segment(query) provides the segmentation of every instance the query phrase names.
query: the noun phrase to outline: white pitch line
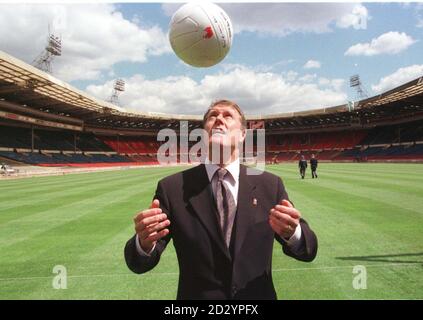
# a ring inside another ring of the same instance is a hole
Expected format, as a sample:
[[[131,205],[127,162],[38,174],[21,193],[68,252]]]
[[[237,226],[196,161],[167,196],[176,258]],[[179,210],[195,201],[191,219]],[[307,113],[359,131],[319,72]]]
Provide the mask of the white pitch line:
[[[311,268],[291,268],[273,269],[272,272],[298,271],[317,270],[347,269],[353,269],[356,265],[350,266],[331,266]],[[401,263],[387,264],[383,264],[363,265],[367,268],[371,268],[378,267],[376,268],[395,267],[399,267],[420,266],[420,261],[415,263]],[[97,274],[89,275],[91,274],[83,275],[68,275],[67,278],[83,278],[106,277],[113,277],[130,276],[134,274],[130,273],[126,273],[124,274]],[[50,279],[56,276],[52,274],[51,276],[29,277],[2,278],[0,278],[0,281],[22,281],[31,280],[46,279]],[[179,275],[179,273],[150,273],[147,275],[162,276],[169,276]]]
[[[124,274],[97,274],[89,275],[91,274],[83,275],[68,275],[67,278],[84,278],[105,277],[112,277],[131,276],[135,274],[131,273],[126,273]],[[0,281],[20,281],[45,279],[49,279],[53,278],[58,275],[53,274],[50,276],[28,277],[3,278],[0,278]],[[148,275],[161,275],[159,276],[168,275],[179,275],[179,273],[151,273]]]
[[[275,269],[271,270],[274,272],[293,271],[317,270],[321,270],[342,269],[346,269],[346,268],[350,269],[363,264],[356,264],[358,265],[346,266],[327,266],[323,267],[307,268],[289,268]],[[423,262],[415,262],[413,263],[399,263],[385,264],[381,264],[363,265],[367,268],[380,267],[387,267],[408,266],[417,266],[421,264],[423,265]]]

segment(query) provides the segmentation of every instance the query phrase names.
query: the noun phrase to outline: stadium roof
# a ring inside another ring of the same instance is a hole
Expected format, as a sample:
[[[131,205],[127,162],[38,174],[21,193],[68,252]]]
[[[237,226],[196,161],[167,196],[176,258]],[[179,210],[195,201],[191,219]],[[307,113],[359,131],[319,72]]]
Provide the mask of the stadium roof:
[[[0,94],[15,93],[18,91],[20,95],[24,95],[23,100],[28,103],[37,102],[40,100],[51,102],[43,105],[53,105],[66,110],[66,106],[70,106],[72,110],[78,108],[77,114],[83,115],[91,111],[102,113],[106,111],[112,114],[128,114],[124,109],[105,101],[97,99],[58,79],[49,74],[34,67],[1,51],[0,52]],[[183,119],[189,117],[191,120],[192,116],[188,116],[147,112],[129,113],[139,117],[158,118],[162,117]]]
[[[422,103],[421,96],[423,93],[423,76],[393,89],[381,94],[371,98],[360,101],[359,108],[366,108],[374,106],[380,106],[385,104],[408,100],[408,101],[418,103]]]
[[[108,102],[96,98],[20,60],[0,51],[0,108],[5,110],[61,122],[76,126],[87,126],[125,128],[144,130],[155,130],[168,127],[174,128],[179,126],[179,121],[184,120],[190,121],[190,129],[201,125],[202,116],[190,115],[165,114],[149,112],[128,112],[123,109]],[[392,112],[406,111],[414,114],[423,112],[423,76],[401,86],[374,97],[360,101],[357,103],[304,111],[265,115],[257,115],[247,116],[247,120],[264,120],[268,129],[305,127],[309,128],[335,125],[340,126],[357,122],[359,118],[387,117]]]

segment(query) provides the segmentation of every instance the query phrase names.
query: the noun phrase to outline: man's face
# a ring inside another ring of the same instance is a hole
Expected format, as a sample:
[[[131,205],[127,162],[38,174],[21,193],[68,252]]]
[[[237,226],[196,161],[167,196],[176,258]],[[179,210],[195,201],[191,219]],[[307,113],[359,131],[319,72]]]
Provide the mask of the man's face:
[[[242,122],[241,116],[234,107],[223,105],[215,105],[208,113],[204,128],[208,135],[209,145],[219,145],[223,147],[232,147],[238,148],[239,144],[243,142],[245,138],[245,131],[242,127],[241,120]]]

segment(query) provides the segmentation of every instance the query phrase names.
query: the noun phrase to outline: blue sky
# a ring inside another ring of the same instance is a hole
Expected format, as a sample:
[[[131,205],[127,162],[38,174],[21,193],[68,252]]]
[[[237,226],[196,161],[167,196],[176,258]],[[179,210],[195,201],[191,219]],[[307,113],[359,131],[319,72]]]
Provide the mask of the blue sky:
[[[362,2],[336,3],[218,3],[230,16],[235,32],[231,50],[223,61],[211,68],[195,68],[182,63],[171,50],[167,36],[170,17],[181,5],[173,3],[113,3],[100,1],[92,4],[62,4],[53,2],[45,4],[18,4],[0,3],[0,49],[30,64],[41,53],[46,42],[48,23],[63,39],[63,55],[53,62],[53,75],[98,98],[108,99],[112,92],[113,80],[123,78],[126,82],[126,90],[119,98],[121,107],[129,111],[145,111],[170,113],[201,114],[211,101],[218,98],[235,99],[250,115],[288,112],[335,106],[357,98],[355,92],[349,88],[349,76],[359,74],[366,91],[372,96],[423,75],[423,3],[370,3]]]

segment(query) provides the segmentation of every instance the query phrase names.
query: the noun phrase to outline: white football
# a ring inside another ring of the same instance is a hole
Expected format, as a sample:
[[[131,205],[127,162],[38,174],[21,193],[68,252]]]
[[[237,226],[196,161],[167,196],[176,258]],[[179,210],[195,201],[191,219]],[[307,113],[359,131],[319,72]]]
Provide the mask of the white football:
[[[225,11],[217,5],[210,3],[189,3],[184,5],[175,12],[170,21],[169,39],[172,48],[178,57],[188,64],[195,67],[210,67],[222,61],[229,51],[232,44],[233,31],[231,22]]]

